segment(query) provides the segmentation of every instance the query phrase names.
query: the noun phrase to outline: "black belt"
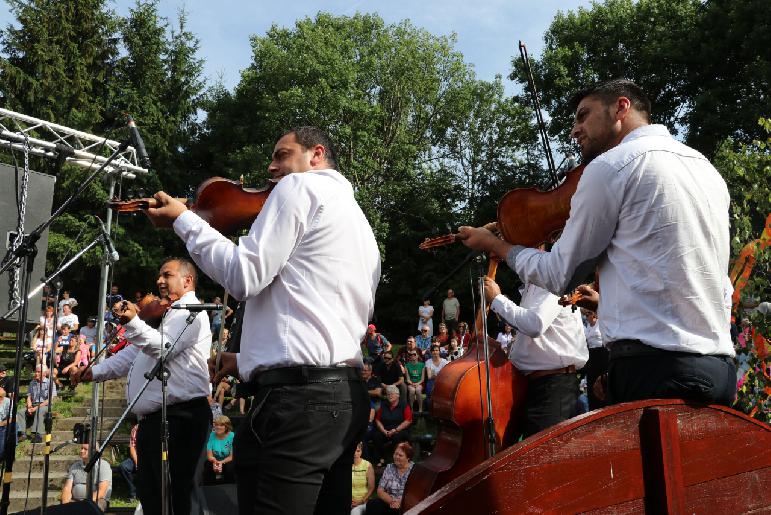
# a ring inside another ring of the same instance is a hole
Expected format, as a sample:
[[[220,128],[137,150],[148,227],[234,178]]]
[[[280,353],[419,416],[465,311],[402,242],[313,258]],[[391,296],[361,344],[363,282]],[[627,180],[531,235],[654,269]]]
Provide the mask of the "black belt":
[[[650,356],[672,355],[683,356],[703,356],[700,354],[681,351],[674,351],[653,347],[644,343],[639,340],[625,339],[610,342],[608,345],[609,353],[609,359],[612,360],[623,358],[632,358]],[[710,355],[717,358],[732,359],[727,355]]]
[[[360,369],[348,366],[342,367],[319,367],[303,365],[270,369],[260,372],[249,381],[236,385],[240,396],[243,391],[247,396],[251,396],[261,387],[281,385],[339,382],[361,380]]]

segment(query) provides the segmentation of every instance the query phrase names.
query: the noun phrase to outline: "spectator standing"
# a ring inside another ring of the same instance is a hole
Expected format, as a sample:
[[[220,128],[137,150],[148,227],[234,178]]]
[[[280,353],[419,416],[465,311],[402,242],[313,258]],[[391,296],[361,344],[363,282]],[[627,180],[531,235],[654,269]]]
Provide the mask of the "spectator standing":
[[[393,455],[393,463],[389,464],[384,471],[377,489],[377,499],[370,500],[367,504],[366,515],[399,515],[404,489],[414,464],[411,460],[414,454],[413,448],[405,441],[396,446]]]
[[[376,364],[381,362],[383,353],[391,350],[392,346],[386,337],[376,331],[376,326],[373,324],[369,324],[363,342],[367,350],[369,356]]]
[[[453,289],[448,289],[447,294],[447,298],[443,301],[442,310],[442,319],[448,330],[451,333],[456,330],[460,315],[460,304],[457,298],[455,298]]]
[[[375,489],[375,476],[374,469],[369,461],[362,458],[363,446],[361,442],[357,446],[354,455],[352,467],[352,490],[351,515],[364,515],[366,511],[367,500],[368,501]]]
[[[61,494],[61,503],[66,504],[75,501],[86,500],[88,479],[88,473],[84,470],[89,458],[89,443],[82,443],[80,449],[80,459],[69,466],[67,479],[64,484]],[[112,471],[108,462],[100,458],[93,470],[93,499],[102,511],[106,511],[112,490]]]
[[[233,447],[234,433],[232,429],[232,424],[229,418],[223,415],[213,420],[213,430],[210,434],[207,444],[207,460],[204,467],[204,481],[209,484],[214,483],[221,477],[225,483],[235,483],[233,463]]]
[[[426,326],[429,328],[429,340],[433,334],[433,320],[434,308],[430,304],[430,298],[425,298],[422,305],[418,307],[418,313],[419,317],[418,326],[418,331],[422,332],[423,327]]]
[[[222,326],[223,322],[223,314],[222,310],[217,310],[215,311],[211,311],[211,329],[214,341],[218,339],[220,335],[220,330]],[[225,320],[233,314],[233,310],[229,307],[225,307],[224,319]],[[215,304],[222,304],[221,298],[217,296],[211,301]]]
[[[133,501],[136,499],[137,495],[136,487],[133,480],[133,474],[137,472],[137,465],[138,461],[136,449],[136,433],[137,435],[138,424],[135,423],[131,429],[128,449],[129,457],[119,464],[118,468],[128,487],[129,491],[129,500]]]

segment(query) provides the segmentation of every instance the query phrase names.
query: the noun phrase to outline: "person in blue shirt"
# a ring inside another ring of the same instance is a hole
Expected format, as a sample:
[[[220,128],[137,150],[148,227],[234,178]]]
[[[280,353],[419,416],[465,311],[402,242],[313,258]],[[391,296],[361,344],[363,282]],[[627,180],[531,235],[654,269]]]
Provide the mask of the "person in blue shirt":
[[[213,424],[213,430],[210,434],[207,445],[207,461],[204,468],[204,483],[211,483],[222,482],[229,483],[235,483],[233,464],[233,447],[234,433],[232,429],[232,424],[229,418],[223,415],[214,419]]]

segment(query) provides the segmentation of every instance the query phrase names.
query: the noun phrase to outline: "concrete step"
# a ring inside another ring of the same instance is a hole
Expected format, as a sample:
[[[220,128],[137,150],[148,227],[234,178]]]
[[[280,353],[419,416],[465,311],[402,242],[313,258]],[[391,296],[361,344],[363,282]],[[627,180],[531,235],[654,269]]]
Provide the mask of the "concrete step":
[[[125,410],[125,405],[113,405],[115,406],[105,405],[99,409],[100,417],[114,417],[116,418],[123,414]],[[72,408],[72,415],[75,417],[85,417],[91,415],[91,407],[90,406],[77,406]]]
[[[42,491],[34,492],[30,491],[28,496],[26,490],[14,490],[13,485],[10,497],[9,513],[14,513],[25,509],[25,505],[27,510],[40,507],[41,503]],[[51,506],[60,504],[61,489],[48,490],[47,501],[47,505]]]
[[[13,470],[14,478],[20,477],[22,474],[25,478],[30,468],[33,473],[38,472],[42,472],[44,461],[41,456],[34,456],[32,460],[27,456],[20,456],[15,460]],[[57,453],[50,456],[49,461],[49,466],[51,471],[62,472],[67,472],[69,465],[76,459],[72,456],[61,455]]]
[[[66,471],[49,471],[48,480],[48,486],[50,490],[60,491],[68,475]],[[31,492],[37,492],[34,498],[41,499],[40,492],[42,492],[43,478],[43,472],[32,472],[29,479],[30,489]],[[15,473],[12,488],[18,491],[26,491],[28,480],[27,473]]]

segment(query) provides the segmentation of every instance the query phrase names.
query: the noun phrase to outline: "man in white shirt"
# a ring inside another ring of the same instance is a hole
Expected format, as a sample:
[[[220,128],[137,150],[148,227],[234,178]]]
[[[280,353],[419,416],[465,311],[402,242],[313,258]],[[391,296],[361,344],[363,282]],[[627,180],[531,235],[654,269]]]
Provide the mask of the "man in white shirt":
[[[585,89],[572,99],[577,111],[571,135],[578,141],[586,167],[572,198],[570,215],[561,236],[549,253],[500,241],[483,228],[460,228],[461,237],[471,248],[488,250],[506,258],[508,264],[526,282],[537,284],[558,295],[571,290],[597,266],[601,291],[598,314],[601,331],[610,351],[608,390],[612,403],[653,398],[682,398],[729,405],[735,394],[734,352],[729,331],[731,285],[727,276],[729,257],[729,194],[724,180],[704,156],[672,138],[665,126],[650,124],[650,103],[639,87],[627,80],[614,80]]]
[[[380,258],[374,235],[354,196],[351,184],[338,172],[330,139],[315,127],[302,127],[289,131],[276,142],[268,172],[277,182],[248,233],[236,245],[179,202],[160,191],[155,197],[162,207],[147,210],[154,224],[173,227],[200,268],[246,306],[239,354],[223,353],[214,381],[225,375],[238,375],[244,381],[240,386],[254,394],[252,409],[235,434],[234,451],[240,513],[346,514],[350,512],[352,455],[365,433],[369,410],[368,394],[359,372],[362,365],[361,341],[374,307],[374,297],[380,274]]]
[[[132,345],[83,373],[83,377],[71,376],[71,381],[76,384],[81,380],[93,380],[101,382],[127,375],[127,399],[131,401],[145,383],[144,374],[152,370],[166,345],[176,343],[166,362],[169,375],[167,394],[168,407],[170,488],[173,513],[191,513],[191,492],[194,486],[194,473],[210,431],[212,417],[207,398],[210,392],[207,362],[211,345],[210,321],[204,311],[195,315],[184,309],[171,309],[164,315],[159,330],[150,326],[137,316],[139,308],[128,300],[114,304],[112,310],[126,329],[125,335]],[[132,410],[139,418],[136,448],[138,460],[137,492],[145,514],[161,514],[161,421],[160,416],[162,396],[160,381],[153,379]],[[157,283],[160,295],[174,300],[173,304],[200,304],[195,294],[196,270],[192,262],[184,258],[170,258],[161,266]]]
[[[609,355],[606,347],[604,346],[597,314],[593,311],[582,308],[582,313],[586,319],[584,329],[586,341],[589,353],[589,359],[582,372],[586,376],[588,405],[591,410],[597,409],[605,405],[604,401],[598,398],[594,391],[593,386],[598,378],[607,372]]]
[[[579,394],[579,382],[577,370],[583,367],[589,357],[585,342],[580,314],[558,304],[558,297],[535,285],[525,284],[522,288],[522,297],[519,305],[504,296],[496,282],[490,278],[485,278],[485,294],[491,310],[517,329],[517,333],[509,351],[509,359],[528,379],[524,420],[521,428],[522,436],[526,437],[574,416]]]

